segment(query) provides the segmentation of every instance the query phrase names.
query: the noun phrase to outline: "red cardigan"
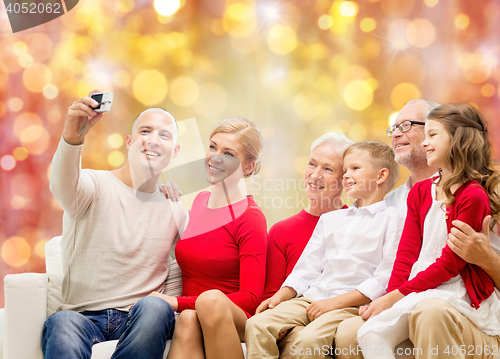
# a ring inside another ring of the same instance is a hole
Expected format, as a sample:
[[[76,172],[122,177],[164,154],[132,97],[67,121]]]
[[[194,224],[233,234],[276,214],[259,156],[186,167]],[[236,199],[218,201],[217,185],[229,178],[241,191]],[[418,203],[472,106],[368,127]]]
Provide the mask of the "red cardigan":
[[[431,190],[432,180],[430,179],[417,183],[411,190],[407,199],[408,212],[388,288],[388,292],[397,289],[404,295],[414,292],[419,292],[434,288],[460,274],[463,280],[471,301],[471,306],[477,309],[482,301],[488,298],[495,291],[492,279],[478,266],[468,263],[457,255],[446,245],[443,249],[441,256],[425,270],[417,274],[412,280],[408,280],[413,264],[417,261],[422,246],[423,230],[425,218],[432,204]],[[476,231],[481,231],[483,218],[490,214],[489,198],[484,189],[477,182],[469,181],[454,192],[455,201],[447,210],[446,220],[449,233],[451,231],[453,220],[460,220],[468,224]]]

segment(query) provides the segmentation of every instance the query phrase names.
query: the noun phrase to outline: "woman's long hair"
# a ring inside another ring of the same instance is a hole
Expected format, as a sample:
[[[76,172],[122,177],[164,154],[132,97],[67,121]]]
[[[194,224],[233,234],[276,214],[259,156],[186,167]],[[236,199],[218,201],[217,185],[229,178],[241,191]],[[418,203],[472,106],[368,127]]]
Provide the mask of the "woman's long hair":
[[[500,215],[500,174],[492,167],[491,150],[491,145],[489,140],[487,124],[481,114],[473,107],[465,103],[456,103],[454,104],[447,104],[436,108],[428,114],[427,119],[437,121],[443,124],[451,137],[450,147],[447,153],[451,172],[451,176],[443,182],[443,190],[446,197],[446,205],[450,205],[454,202],[455,198],[451,192],[451,187],[456,184],[461,184],[469,180],[477,181],[487,191],[493,220],[490,224],[490,230],[492,230]]]

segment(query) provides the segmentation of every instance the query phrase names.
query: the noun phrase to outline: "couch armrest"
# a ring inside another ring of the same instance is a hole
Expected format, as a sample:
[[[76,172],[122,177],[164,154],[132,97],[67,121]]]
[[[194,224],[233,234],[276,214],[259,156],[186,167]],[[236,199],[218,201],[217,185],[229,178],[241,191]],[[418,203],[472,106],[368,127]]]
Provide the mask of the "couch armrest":
[[[4,310],[2,307],[0,310],[0,359],[3,359],[4,337]]]
[[[4,359],[42,359],[41,342],[43,326],[46,319],[47,311],[47,274],[24,273],[23,274],[7,275],[4,279],[5,307],[4,338]]]

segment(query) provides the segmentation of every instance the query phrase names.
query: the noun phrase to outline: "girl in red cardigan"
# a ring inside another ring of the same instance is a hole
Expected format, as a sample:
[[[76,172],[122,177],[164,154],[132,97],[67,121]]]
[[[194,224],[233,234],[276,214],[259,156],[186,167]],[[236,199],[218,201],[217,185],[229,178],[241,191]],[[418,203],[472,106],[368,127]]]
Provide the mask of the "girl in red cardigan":
[[[358,332],[358,340],[365,358],[394,358],[393,349],[398,344],[409,337],[408,316],[412,309],[424,299],[436,298],[448,301],[485,333],[492,336],[500,334],[500,302],[494,290],[493,281],[480,267],[467,263],[452,251],[446,243],[453,221],[458,219],[468,224],[477,231],[481,230],[483,218],[492,213],[492,229],[500,216],[499,174],[491,167],[491,146],[488,139],[487,123],[473,107],[464,103],[441,105],[428,115],[425,127],[426,140],[421,144],[426,149],[428,166],[440,168],[440,173],[438,177],[417,183],[410,192],[407,200],[408,213],[388,288],[389,293],[360,308],[360,315],[367,321]],[[415,353],[417,358],[429,357],[428,348],[415,348],[423,353]],[[440,354],[446,348],[440,348]]]

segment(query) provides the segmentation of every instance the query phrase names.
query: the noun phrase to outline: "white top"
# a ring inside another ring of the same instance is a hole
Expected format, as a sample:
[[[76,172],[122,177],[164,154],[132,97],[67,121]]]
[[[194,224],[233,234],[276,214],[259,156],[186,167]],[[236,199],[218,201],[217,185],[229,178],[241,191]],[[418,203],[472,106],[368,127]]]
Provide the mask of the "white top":
[[[64,211],[63,220],[63,231],[61,243],[64,275],[62,288],[63,304],[60,310],[92,311],[112,308],[126,311],[135,302],[154,291],[162,292],[169,269],[169,251],[173,243],[187,226],[188,216],[181,203],[168,201],[158,188],[151,194],[137,191],[125,184],[108,171],[82,170],[80,166],[80,155],[82,146],[72,146],[62,138],[52,161],[50,181],[50,189]]]
[[[384,200],[387,204],[387,206],[394,207],[400,211],[403,217],[403,221],[406,217],[407,213],[407,201],[408,195],[411,189],[411,176],[405,184],[398,187],[386,195]],[[494,233],[490,231],[490,243],[493,249],[496,253],[500,255],[500,237]],[[439,173],[435,173],[431,178],[439,175]]]
[[[403,217],[403,221],[407,214],[407,198],[409,193],[411,189],[411,176],[405,184],[398,187],[386,195],[387,196],[383,199],[387,202],[387,206],[394,207],[399,210]]]
[[[464,283],[461,276],[458,275],[432,289],[417,293],[413,292],[401,299],[392,307],[367,321],[358,332],[359,339],[369,332],[378,332],[389,337],[394,337],[408,328],[408,315],[417,304],[426,299],[434,298],[449,301],[458,311],[464,315],[482,331],[490,335],[500,335],[500,302],[495,293],[481,303],[478,309],[473,308]],[[431,191],[433,202],[425,218],[422,245],[418,259],[412,267],[409,279],[413,279],[416,275],[430,266],[440,257],[447,241],[448,233],[446,221],[446,212],[441,208],[445,200],[437,201],[435,195],[435,184]]]
[[[335,297],[349,292],[356,289],[372,300],[386,293],[386,289],[391,272],[404,222],[399,212],[394,207],[387,207],[383,200],[369,206],[357,208],[356,202],[347,209],[339,210],[326,213],[321,216],[309,241],[293,270],[283,284],[296,290],[298,296],[303,296],[313,300],[317,300]]]

